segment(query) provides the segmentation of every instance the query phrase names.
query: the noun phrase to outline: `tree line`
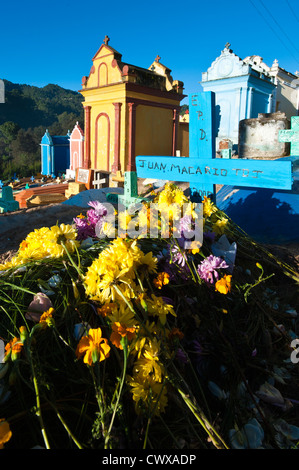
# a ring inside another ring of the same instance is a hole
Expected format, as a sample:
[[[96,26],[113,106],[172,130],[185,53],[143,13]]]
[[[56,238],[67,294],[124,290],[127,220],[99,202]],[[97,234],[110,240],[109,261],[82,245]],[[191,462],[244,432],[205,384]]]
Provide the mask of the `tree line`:
[[[69,129],[71,131],[78,120],[82,129],[84,122],[82,102],[83,98],[80,93],[65,89],[57,85],[50,84],[42,88],[28,85],[20,85],[4,80],[5,88],[5,103],[0,103],[0,179],[4,181],[10,179],[15,173],[20,177],[32,176],[41,171],[41,152],[40,145],[42,137],[47,129],[51,135],[66,135]]]

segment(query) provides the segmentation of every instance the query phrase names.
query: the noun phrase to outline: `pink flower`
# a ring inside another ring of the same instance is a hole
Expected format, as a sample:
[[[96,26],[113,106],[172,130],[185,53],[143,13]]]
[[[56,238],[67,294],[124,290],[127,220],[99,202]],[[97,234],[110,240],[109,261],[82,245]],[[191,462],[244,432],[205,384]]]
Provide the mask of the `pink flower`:
[[[198,273],[201,279],[203,279],[205,282],[213,284],[214,282],[218,280],[219,277],[217,269],[224,269],[229,267],[224,260],[211,254],[211,255],[204,260],[198,265],[197,270]]]

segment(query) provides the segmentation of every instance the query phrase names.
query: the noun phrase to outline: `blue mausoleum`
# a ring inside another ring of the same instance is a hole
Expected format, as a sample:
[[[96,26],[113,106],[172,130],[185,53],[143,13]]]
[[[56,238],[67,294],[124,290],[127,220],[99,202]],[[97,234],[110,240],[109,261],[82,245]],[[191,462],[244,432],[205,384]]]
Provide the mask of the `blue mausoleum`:
[[[221,54],[202,75],[202,79],[201,84],[203,91],[212,91],[215,93],[216,115],[216,151],[220,140],[225,139],[230,139],[235,146],[238,145],[239,122],[244,119],[257,118],[259,113],[272,113],[275,109],[275,97],[276,86],[274,76],[252,61],[243,60],[235,54],[230,48],[229,42],[225,47]]]
[[[41,141],[41,175],[57,177],[59,173],[65,173],[70,167],[70,135],[69,130],[66,136],[51,136],[47,129]]]

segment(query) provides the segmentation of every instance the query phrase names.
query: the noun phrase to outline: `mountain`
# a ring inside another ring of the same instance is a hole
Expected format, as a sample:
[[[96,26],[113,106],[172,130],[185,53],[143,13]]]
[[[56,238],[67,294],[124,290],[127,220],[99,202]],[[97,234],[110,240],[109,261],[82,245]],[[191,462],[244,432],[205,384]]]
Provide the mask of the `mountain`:
[[[79,118],[83,119],[82,95],[74,91],[65,89],[57,85],[51,84],[41,88],[34,86],[13,83],[4,79],[5,89],[5,103],[0,104],[0,125],[7,121],[11,121],[17,124],[24,129],[32,128],[40,126],[50,127],[54,122],[58,121],[58,117],[63,113],[74,114]]]
[[[47,128],[52,135],[66,135],[69,129],[71,131],[78,120],[82,130],[84,125],[83,98],[80,93],[66,89],[54,84],[49,84],[41,88],[24,84],[16,84],[4,79],[5,91],[5,103],[0,103],[0,180],[9,179],[15,173],[24,176],[30,176],[40,171],[41,161],[40,145],[41,139]]]

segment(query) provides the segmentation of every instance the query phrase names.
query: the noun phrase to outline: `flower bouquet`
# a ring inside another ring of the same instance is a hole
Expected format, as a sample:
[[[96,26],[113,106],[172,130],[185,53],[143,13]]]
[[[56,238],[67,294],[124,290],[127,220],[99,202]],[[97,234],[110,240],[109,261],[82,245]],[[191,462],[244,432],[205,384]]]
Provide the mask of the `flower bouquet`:
[[[297,315],[295,308],[298,274],[253,241],[206,197],[201,206],[202,239],[200,243],[189,243],[199,214],[181,190],[172,184],[167,184],[153,201],[161,210],[152,213],[149,201],[134,211],[122,210],[108,218],[106,205],[94,201],[85,215],[79,214],[72,225],[59,225],[37,229],[28,234],[14,257],[0,267],[0,334],[3,356],[0,366],[0,447],[10,448],[83,449],[166,449],[294,448],[299,441],[298,404],[298,371],[296,351]],[[162,233],[165,228],[170,236],[152,237],[149,228],[155,226]],[[138,235],[131,238],[132,226]],[[187,204],[187,212],[180,211]]]

